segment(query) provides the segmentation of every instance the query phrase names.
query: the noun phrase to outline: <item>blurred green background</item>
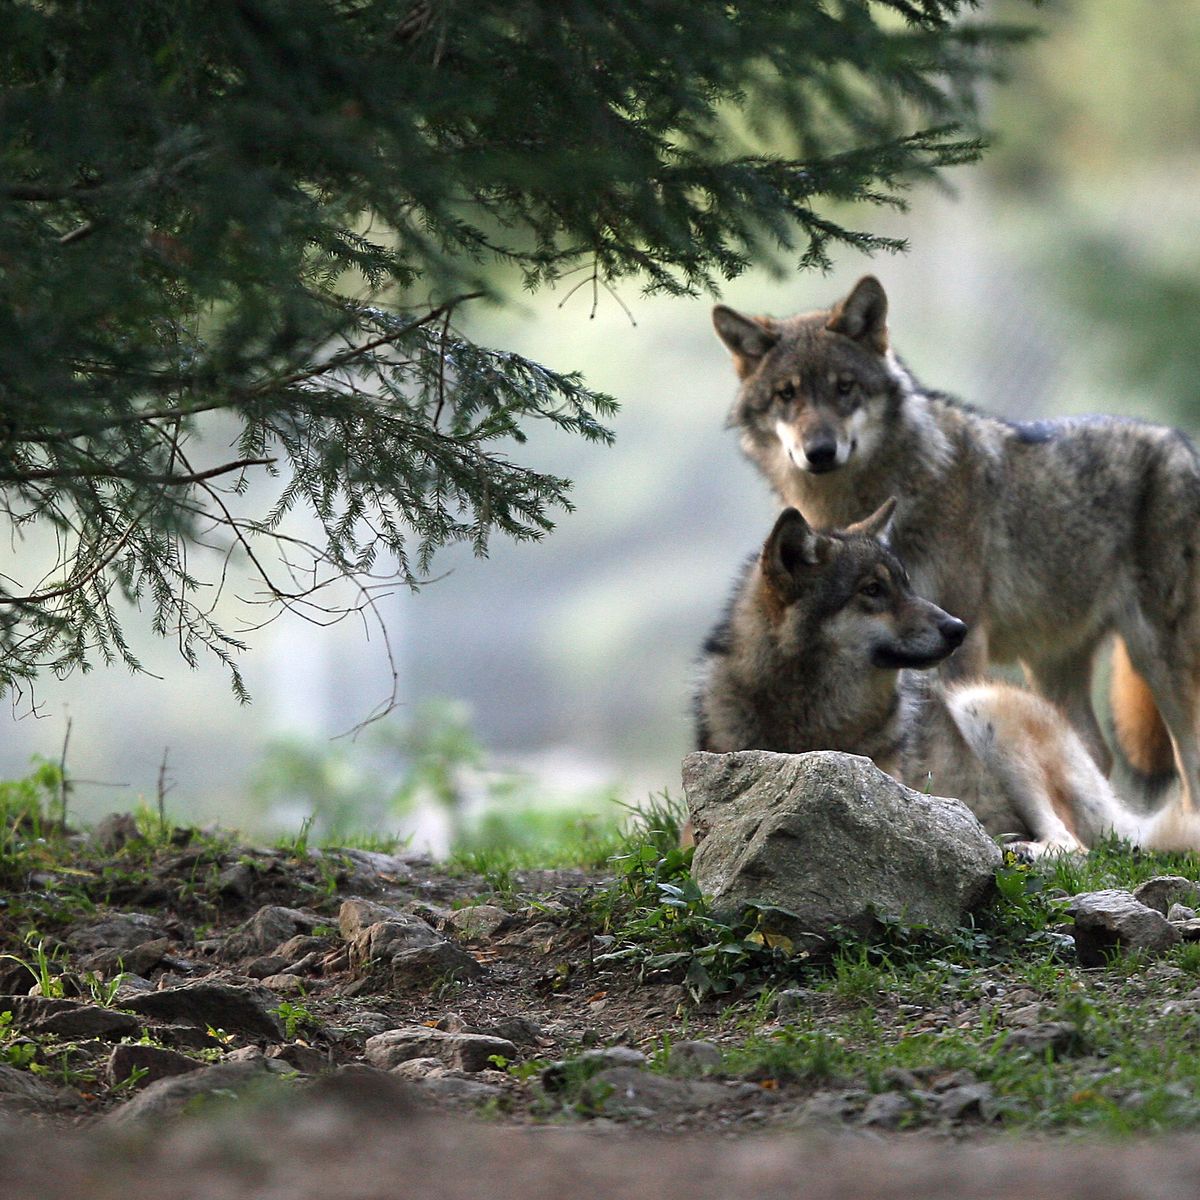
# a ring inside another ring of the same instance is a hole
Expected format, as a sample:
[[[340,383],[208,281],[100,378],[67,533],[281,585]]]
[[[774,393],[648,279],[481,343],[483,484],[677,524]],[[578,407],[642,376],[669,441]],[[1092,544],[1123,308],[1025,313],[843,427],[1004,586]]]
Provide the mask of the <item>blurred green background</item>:
[[[416,594],[399,589],[380,604],[394,663],[397,709],[356,737],[334,738],[369,717],[394,686],[381,631],[351,620],[326,630],[287,618],[253,635],[244,670],[255,703],[239,708],[215,665],[190,673],[168,643],[137,646],[156,679],[112,669],[58,683],[50,677],[9,717],[0,749],[0,775],[22,776],[35,753],[57,760],[70,719],[69,764],[78,781],[71,804],[84,819],[154,799],[165,754],[168,809],[184,820],[222,823],[265,834],[313,820],[318,832],[398,832],[441,849],[466,829],[513,832],[504,815],[602,806],[678,785],[678,762],[691,746],[689,706],[693,658],[739,566],[770,525],[773,503],[722,424],[734,391],[733,372],[710,327],[708,301],[641,298],[632,286],[613,297],[567,286],[471,317],[470,332],[484,343],[511,347],[559,370],[580,369],[590,384],[620,399],[616,447],[604,450],[548,435],[525,451],[528,462],[574,478],[576,509],[542,545],[495,545],[488,561],[457,548],[440,554],[435,581]],[[748,274],[721,297],[737,308],[780,314],[830,303],[870,269],[890,293],[894,341],[920,379],[997,413],[1021,417],[1105,411],[1200,427],[1200,88],[1200,4],[1070,3],[988,5],[989,14],[1037,24],[1043,36],[1012,55],[1009,82],[991,87],[984,108],[996,142],[982,164],[949,175],[953,191],[917,190],[909,213],[865,217],[877,231],[908,238],[908,255],[872,260],[841,253],[831,276]]]

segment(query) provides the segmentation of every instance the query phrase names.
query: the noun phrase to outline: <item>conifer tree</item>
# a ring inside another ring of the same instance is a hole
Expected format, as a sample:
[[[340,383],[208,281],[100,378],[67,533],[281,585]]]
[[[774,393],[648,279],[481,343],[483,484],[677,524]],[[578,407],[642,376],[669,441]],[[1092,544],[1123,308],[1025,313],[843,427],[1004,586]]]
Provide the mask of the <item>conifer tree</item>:
[[[524,467],[510,455],[536,420],[603,443],[614,402],[571,375],[469,340],[458,328],[467,306],[563,280],[695,296],[767,258],[823,266],[836,246],[895,247],[830,209],[837,201],[901,206],[907,185],[979,156],[971,93],[1015,31],[973,22],[969,0],[734,0],[212,0],[8,0],[0,6],[0,497],[28,572],[0,574],[0,690],[101,659],[139,665],[122,628],[116,597],[133,600],[192,663],[205,647],[228,663],[237,692],[236,640],[212,614],[228,555],[244,555],[272,603],[323,614],[326,583],[349,575],[367,590],[387,576],[418,582],[439,545],[466,539],[482,554],[492,533],[538,539],[569,504],[567,480]],[[277,476],[277,499],[260,512],[247,507],[247,484],[260,473]],[[285,519],[298,506],[316,515],[321,535],[301,543]]]

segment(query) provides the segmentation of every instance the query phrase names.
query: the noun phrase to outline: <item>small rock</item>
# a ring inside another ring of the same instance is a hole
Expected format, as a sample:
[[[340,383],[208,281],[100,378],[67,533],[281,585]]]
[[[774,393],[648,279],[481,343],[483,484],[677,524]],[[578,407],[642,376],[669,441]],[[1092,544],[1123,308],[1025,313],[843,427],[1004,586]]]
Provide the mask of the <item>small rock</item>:
[[[1196,910],[1183,904],[1177,903],[1172,903],[1167,913],[1167,919],[1173,923],[1180,923],[1190,921],[1196,919],[1197,915]]]
[[[375,924],[388,921],[404,921],[404,915],[400,910],[377,902],[360,899],[348,899],[343,902],[339,910],[338,925],[342,937],[351,942],[363,931]]]
[[[263,986],[280,995],[293,995],[306,993],[307,987],[302,978],[294,974],[279,973],[265,977],[260,981]]]
[[[321,917],[298,909],[269,905],[261,908],[246,922],[226,938],[222,954],[228,959],[267,954],[296,934],[309,932],[315,927],[325,923]]]
[[[839,1126],[862,1110],[869,1101],[869,1094],[859,1088],[840,1091],[820,1091],[816,1093],[805,1102],[798,1116],[798,1123],[802,1125]]]
[[[125,950],[131,951],[138,947],[167,937],[167,929],[160,919],[137,912],[113,912],[99,920],[75,928],[67,934],[65,940],[75,950],[82,953],[98,951]]]
[[[918,1112],[920,1106],[909,1094],[896,1092],[884,1092],[871,1096],[859,1118],[859,1124],[892,1130],[899,1128],[904,1121]]]
[[[322,955],[329,951],[332,944],[330,938],[310,935],[297,935],[275,948],[274,955],[284,959],[290,966],[314,955]]]
[[[888,1067],[882,1073],[882,1081],[892,1088],[903,1091],[916,1091],[920,1089],[921,1083],[916,1074],[912,1071],[897,1067]]]
[[[50,1112],[79,1106],[79,1096],[65,1088],[58,1087],[38,1078],[27,1071],[0,1063],[0,1112],[7,1114]]]
[[[482,967],[473,957],[438,934],[428,925],[414,917],[402,917],[397,919],[379,922],[359,930],[351,942],[351,963],[360,968],[390,967],[394,981],[406,983],[430,977],[452,979],[470,978],[482,974]]]
[[[1050,1050],[1057,1058],[1081,1051],[1083,1039],[1077,1027],[1066,1022],[1046,1022],[1026,1028],[1015,1030],[1007,1035],[1003,1047],[1029,1051],[1040,1057]]]
[[[96,972],[107,978],[125,972],[141,976],[157,967],[167,955],[170,944],[168,937],[161,937],[124,950],[110,948],[98,950],[81,958],[78,965],[81,970]]]
[[[12,1011],[14,1025],[23,1032],[54,1035],[72,1038],[97,1038],[116,1041],[123,1037],[137,1036],[141,1030],[140,1021],[131,1014],[67,999],[30,996],[0,997],[0,1011]]]
[[[1173,903],[1194,907],[1200,902],[1200,886],[1197,882],[1178,875],[1155,876],[1145,881],[1133,890],[1133,896],[1137,901],[1166,915]]]
[[[936,1111],[938,1116],[951,1121],[962,1120],[967,1117],[979,1117],[989,1120],[991,1103],[994,1095],[991,1085],[986,1083],[974,1083],[968,1085],[953,1087],[939,1094],[936,1101]]]
[[[1172,927],[1177,929],[1181,937],[1185,941],[1195,941],[1200,940],[1200,917],[1179,922]]]
[[[508,912],[501,907],[487,904],[480,904],[452,911],[446,919],[445,924],[468,939],[484,939],[492,936],[509,918]]]
[[[519,947],[535,946],[548,943],[553,940],[558,931],[558,927],[548,922],[540,922],[521,929],[517,929],[497,941],[497,945]]]
[[[504,1092],[501,1088],[472,1079],[467,1079],[451,1075],[426,1077],[420,1084],[422,1090],[440,1100],[475,1103],[490,1101],[503,1096]]]
[[[242,986],[207,979],[134,997],[127,1006],[134,1011],[150,1017],[222,1029],[228,1032],[280,1040],[282,1033],[278,1020],[271,1010],[277,1003],[277,997],[262,987],[252,985]]]
[[[283,1045],[270,1047],[265,1054],[267,1058],[283,1063],[306,1075],[316,1075],[332,1069],[334,1064],[330,1061],[329,1055],[309,1046],[299,1043],[290,1043]]]
[[[401,1078],[419,1081],[428,1077],[444,1075],[449,1069],[441,1059],[434,1057],[418,1057],[401,1062],[391,1068],[391,1073]]]
[[[748,1084],[727,1085],[715,1082],[669,1078],[634,1067],[610,1067],[595,1074],[582,1085],[579,1104],[582,1111],[613,1117],[629,1117],[644,1118],[697,1111],[722,1103],[734,1096],[757,1093],[757,1089]]]
[[[1086,967],[1103,966],[1109,953],[1116,949],[1157,951],[1164,950],[1180,942],[1181,933],[1168,922],[1163,913],[1142,903],[1126,890],[1109,889],[1073,896],[1069,911],[1075,922],[1075,942],[1080,963]]]
[[[704,1074],[720,1070],[723,1063],[723,1055],[719,1046],[711,1041],[703,1040],[684,1040],[671,1045],[669,1061],[671,1069]]]
[[[812,990],[792,987],[779,990],[774,999],[774,1010],[777,1017],[784,1019],[807,1009],[812,1001]]]
[[[257,874],[253,866],[245,862],[236,862],[219,873],[216,880],[216,891],[220,894],[243,900],[249,899],[253,892]]]
[[[37,977],[31,968],[20,962],[0,959],[0,995],[23,995],[28,994],[30,989],[37,981]]]
[[[98,1120],[102,1124],[118,1127],[131,1126],[176,1115],[193,1105],[198,1098],[234,1094],[256,1085],[262,1085],[270,1077],[266,1061],[262,1058],[249,1062],[224,1062],[196,1070],[183,1075],[163,1079],[145,1088],[125,1104],[113,1109]]]
[[[436,1057],[448,1066],[472,1073],[494,1066],[490,1060],[494,1055],[510,1060],[520,1057],[517,1048],[511,1041],[479,1034],[449,1033],[423,1026],[411,1026],[391,1030],[369,1038],[365,1045],[365,1057],[371,1065],[384,1069],[390,1069],[410,1059],[424,1057]]]
[[[536,1021],[522,1017],[513,1017],[469,1028],[467,1031],[509,1040],[519,1046],[537,1046],[542,1042],[544,1035],[542,1028]]]
[[[290,964],[288,959],[279,954],[271,954],[255,958],[243,966],[244,973],[251,978],[261,981],[269,976],[280,974]]]
[[[106,1070],[109,1083],[114,1086],[128,1080],[136,1070],[144,1073],[131,1085],[135,1089],[141,1089],[161,1079],[181,1075],[201,1068],[206,1064],[168,1049],[146,1045],[127,1043],[115,1046],[109,1058]]]
[[[129,843],[141,837],[133,814],[114,812],[99,820],[92,833],[92,841],[101,850],[110,853],[120,850]]]
[[[1037,1024],[1041,1016],[1041,1004],[1033,1003],[1006,1013],[1006,1023],[1013,1026],[1031,1026]]]

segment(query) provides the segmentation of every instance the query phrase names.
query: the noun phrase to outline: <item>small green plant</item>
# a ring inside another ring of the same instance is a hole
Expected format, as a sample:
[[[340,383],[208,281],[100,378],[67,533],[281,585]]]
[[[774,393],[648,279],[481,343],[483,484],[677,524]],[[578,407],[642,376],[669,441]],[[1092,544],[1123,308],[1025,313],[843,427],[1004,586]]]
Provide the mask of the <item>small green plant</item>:
[[[270,1011],[280,1019],[283,1027],[285,1038],[290,1041],[295,1039],[302,1028],[314,1028],[320,1025],[319,1019],[308,1009],[304,1005],[285,1000]]]
[[[110,1087],[110,1094],[121,1094],[128,1091],[132,1091],[137,1085],[148,1073],[148,1068],[135,1066],[131,1068],[130,1074],[124,1079]]]
[[[25,944],[30,949],[31,957],[27,958],[8,953],[0,954],[0,959],[17,962],[25,967],[35,977],[40,995],[50,998],[62,998],[64,994],[64,986],[58,972],[51,967],[61,956],[61,950],[46,951],[45,942],[36,931],[31,931],[26,935]]]

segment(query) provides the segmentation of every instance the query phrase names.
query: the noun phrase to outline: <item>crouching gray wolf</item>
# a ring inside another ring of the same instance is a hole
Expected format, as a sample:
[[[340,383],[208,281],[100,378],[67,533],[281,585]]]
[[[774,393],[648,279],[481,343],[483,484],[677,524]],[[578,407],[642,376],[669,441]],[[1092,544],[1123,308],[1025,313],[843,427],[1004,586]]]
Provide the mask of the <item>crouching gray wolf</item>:
[[[1171,747],[1190,807],[1200,802],[1200,607],[1196,601],[1200,540],[1200,463],[1184,435],[1169,428],[1106,417],[1008,424],[921,387],[889,347],[884,289],[868,275],[834,308],[781,320],[745,317],[723,306],[713,312],[717,332],[732,354],[741,385],[731,416],[745,451],[770,480],[783,503],[797,508],[817,527],[840,527],[865,516],[893,494],[899,498],[894,543],[919,592],[971,624],[971,634],[947,669],[950,677],[980,676],[989,661],[1021,660],[1034,687],[1061,707],[1103,771],[1112,762],[1091,706],[1090,685],[1093,655],[1105,635],[1115,631],[1125,642],[1117,661],[1114,706],[1118,735],[1131,764],[1149,773],[1164,766],[1160,748]],[[1161,737],[1160,712],[1171,740]]]
[[[1016,834],[1033,854],[1086,848],[1111,833],[1150,848],[1200,847],[1200,820],[1185,812],[1178,800],[1148,818],[1137,817],[1119,802],[1075,732],[1051,703],[1025,689],[988,682],[960,682],[943,688],[931,673],[919,674],[950,656],[966,638],[967,625],[915,593],[904,566],[886,543],[895,502],[890,499],[870,518],[841,532],[817,533],[793,507],[782,512],[757,559],[750,563],[724,618],[706,642],[696,703],[698,749],[722,753],[749,748],[795,753],[826,748],[870,757],[883,770],[910,787],[962,799],[992,835]]]

